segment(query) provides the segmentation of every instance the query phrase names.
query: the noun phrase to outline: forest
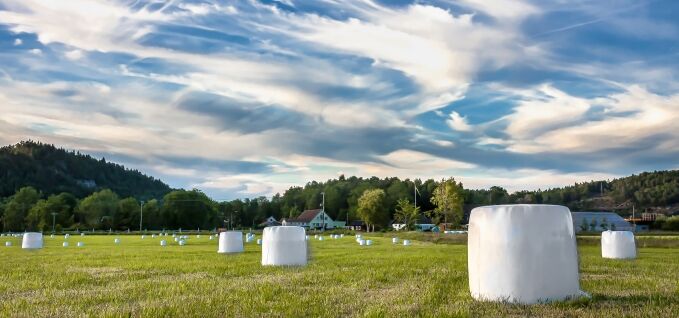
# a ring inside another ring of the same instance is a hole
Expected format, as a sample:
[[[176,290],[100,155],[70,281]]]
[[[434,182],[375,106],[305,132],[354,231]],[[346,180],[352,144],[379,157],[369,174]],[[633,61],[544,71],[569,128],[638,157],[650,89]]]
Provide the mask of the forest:
[[[415,204],[421,214],[430,215],[437,207],[432,197],[443,180],[432,180],[344,176],[324,181],[312,181],[302,186],[293,186],[281,194],[219,202],[215,201],[199,190],[174,190],[160,181],[132,170],[85,155],[34,142],[23,142],[14,146],[4,147],[0,149],[0,219],[3,231],[21,231],[25,229],[94,229],[103,230],[174,229],[211,229],[219,227],[255,227],[270,215],[279,220],[299,215],[303,210],[320,208],[324,193],[326,212],[335,220],[351,221],[361,219],[359,200],[366,190],[381,189],[380,205],[384,214],[378,227],[384,227],[397,213],[404,200]],[[494,204],[535,203],[567,205],[572,211],[614,211],[624,216],[630,213],[633,207],[640,211],[650,210],[670,215],[679,212],[679,170],[647,172],[618,179],[585,182],[559,188],[509,193],[506,189],[496,186],[485,189],[465,189],[463,184],[459,183],[459,200],[465,212],[476,206]],[[83,186],[82,180],[92,180],[97,186]],[[45,179],[44,173],[53,177]]]

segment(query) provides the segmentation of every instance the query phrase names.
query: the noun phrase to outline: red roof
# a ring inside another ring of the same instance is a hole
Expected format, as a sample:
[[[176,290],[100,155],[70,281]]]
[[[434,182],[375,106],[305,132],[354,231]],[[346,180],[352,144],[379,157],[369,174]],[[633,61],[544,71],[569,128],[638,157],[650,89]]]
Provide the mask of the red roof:
[[[297,217],[293,219],[289,219],[285,221],[289,222],[308,223],[315,218],[318,213],[322,211],[321,209],[315,209],[313,210],[307,210],[305,211]]]

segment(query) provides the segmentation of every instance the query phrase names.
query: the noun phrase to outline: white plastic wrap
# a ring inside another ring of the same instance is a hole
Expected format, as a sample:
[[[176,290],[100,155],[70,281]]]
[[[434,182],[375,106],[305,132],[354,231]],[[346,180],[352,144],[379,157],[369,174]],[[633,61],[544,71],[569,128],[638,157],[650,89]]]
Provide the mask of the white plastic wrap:
[[[71,234],[65,234],[64,237],[65,239],[69,239],[70,235]]]
[[[406,246],[410,246],[411,244],[410,240],[403,240],[403,245]]]
[[[63,242],[62,245],[64,247],[68,247],[69,246],[69,242]]]
[[[178,243],[180,246],[184,246],[186,243],[186,241],[182,239],[182,241],[181,239]]]
[[[12,246],[12,242],[10,241],[6,241],[5,244],[6,247],[11,247]]]
[[[366,240],[365,244],[369,246],[371,246],[373,242],[372,240]]]
[[[243,240],[243,236],[242,232],[238,231],[228,231],[226,232],[221,232],[219,236],[219,242],[218,253],[236,253],[244,251]]]
[[[395,244],[399,243],[398,242],[398,238],[397,237],[393,237],[392,239],[392,243]]]
[[[160,242],[160,246],[167,246],[167,241],[165,240],[161,240]]]
[[[114,240],[114,244],[120,244],[121,242],[122,241],[118,238],[115,238]]]
[[[307,264],[307,242],[304,228],[296,226],[274,226],[270,227],[266,227],[263,232],[262,245],[262,265],[302,266]]]
[[[84,242],[77,242],[77,247],[84,247]]]
[[[366,245],[366,240],[361,239],[360,238],[358,242],[360,246],[362,246]]]
[[[261,245],[262,243],[262,239],[257,239],[257,243],[256,241],[257,245]]]
[[[81,236],[85,236],[85,233],[81,233]]]
[[[603,231],[601,237],[602,258],[621,259],[632,259],[636,258],[636,248],[634,234],[629,231]]]
[[[579,287],[578,258],[571,214],[567,207],[553,205],[500,205],[475,208],[471,213],[468,234],[468,262],[469,284],[472,297],[478,300],[501,301],[528,304],[564,299],[581,295]]]
[[[43,236],[41,233],[33,232],[28,232],[23,234],[22,245],[22,249],[39,249],[43,247]]]

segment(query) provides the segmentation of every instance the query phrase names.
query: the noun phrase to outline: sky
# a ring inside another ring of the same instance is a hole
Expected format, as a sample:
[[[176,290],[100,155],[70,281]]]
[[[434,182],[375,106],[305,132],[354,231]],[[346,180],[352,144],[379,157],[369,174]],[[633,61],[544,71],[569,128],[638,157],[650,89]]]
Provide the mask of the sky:
[[[677,1],[480,0],[398,1],[281,0],[201,1],[0,0],[0,145],[31,139],[91,154],[159,178],[176,188],[199,188],[217,200],[271,195],[293,186],[345,175],[434,179],[453,176],[468,188],[506,187],[509,191],[542,189],[591,180],[608,179],[646,171],[679,168],[679,5]]]

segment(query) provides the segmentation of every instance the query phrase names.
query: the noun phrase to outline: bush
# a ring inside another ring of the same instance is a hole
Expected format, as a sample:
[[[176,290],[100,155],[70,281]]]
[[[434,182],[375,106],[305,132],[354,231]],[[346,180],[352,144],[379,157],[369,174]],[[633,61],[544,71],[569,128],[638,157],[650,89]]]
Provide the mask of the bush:
[[[679,231],[679,216],[673,216],[666,219],[662,227],[663,230],[672,231]]]

